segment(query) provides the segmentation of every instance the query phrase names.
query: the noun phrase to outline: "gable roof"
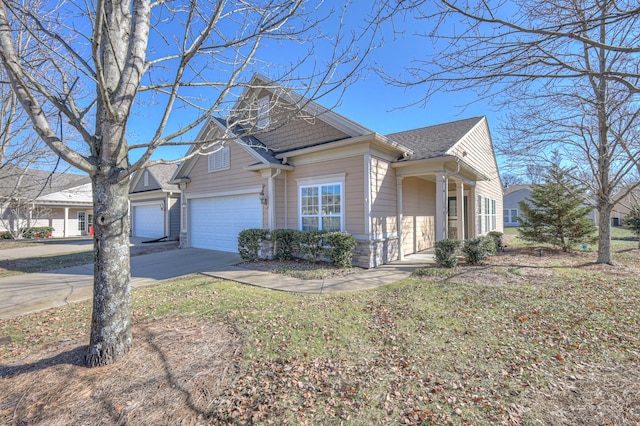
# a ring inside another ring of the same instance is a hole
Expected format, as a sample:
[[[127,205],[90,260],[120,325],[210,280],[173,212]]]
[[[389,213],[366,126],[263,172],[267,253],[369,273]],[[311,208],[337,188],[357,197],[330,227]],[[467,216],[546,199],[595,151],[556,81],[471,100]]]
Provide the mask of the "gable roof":
[[[387,138],[404,146],[412,150],[414,154],[409,157],[409,160],[417,160],[434,158],[446,156],[449,150],[477,125],[485,117],[474,117],[466,119],[395,133],[386,136]]]
[[[154,165],[143,168],[137,171],[132,178],[130,185],[130,191],[133,191],[144,174],[147,170],[157,183],[158,183],[159,187],[155,186],[145,189],[145,191],[160,190],[168,192],[174,192],[179,191],[175,184],[169,184],[179,164],[154,164]]]
[[[54,172],[44,170],[28,169],[19,168],[6,165],[0,168],[0,198],[8,197],[17,198],[24,200],[29,200],[40,199],[45,196],[52,200],[52,195],[57,193],[84,185],[89,184],[90,188],[90,180],[89,176],[70,173]],[[63,196],[61,201],[69,197]]]
[[[37,204],[70,204],[93,205],[93,191],[91,182],[72,187],[37,197],[34,202]]]
[[[521,185],[508,185],[507,187],[503,187],[503,195],[506,196],[510,195],[521,190],[531,190],[531,185],[529,184],[523,184]]]

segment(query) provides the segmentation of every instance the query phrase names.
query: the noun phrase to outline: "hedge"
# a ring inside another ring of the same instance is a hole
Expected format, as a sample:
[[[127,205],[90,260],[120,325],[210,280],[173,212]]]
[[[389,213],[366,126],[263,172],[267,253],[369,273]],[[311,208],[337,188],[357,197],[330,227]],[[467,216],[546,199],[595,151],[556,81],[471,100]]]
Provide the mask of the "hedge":
[[[243,260],[250,261],[269,258],[261,250],[265,241],[269,245],[271,257],[281,260],[304,259],[314,263],[321,259],[327,259],[333,264],[340,267],[350,267],[352,263],[353,252],[356,246],[355,238],[350,234],[343,232],[309,231],[304,231],[285,229],[280,229],[271,231],[262,229],[247,229],[240,232],[238,239],[238,251]]]

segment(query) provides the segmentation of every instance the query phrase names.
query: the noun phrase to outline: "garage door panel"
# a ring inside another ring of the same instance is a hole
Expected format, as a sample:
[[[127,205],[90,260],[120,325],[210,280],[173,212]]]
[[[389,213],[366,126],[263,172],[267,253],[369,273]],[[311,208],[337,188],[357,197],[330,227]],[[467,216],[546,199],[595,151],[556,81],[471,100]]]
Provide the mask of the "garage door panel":
[[[245,228],[262,228],[262,206],[257,194],[249,195],[195,199],[190,201],[190,238],[192,247],[233,252],[237,252],[237,234]]]
[[[164,236],[164,214],[159,203],[153,205],[133,206],[134,216],[133,232],[135,237],[152,238],[160,238]]]

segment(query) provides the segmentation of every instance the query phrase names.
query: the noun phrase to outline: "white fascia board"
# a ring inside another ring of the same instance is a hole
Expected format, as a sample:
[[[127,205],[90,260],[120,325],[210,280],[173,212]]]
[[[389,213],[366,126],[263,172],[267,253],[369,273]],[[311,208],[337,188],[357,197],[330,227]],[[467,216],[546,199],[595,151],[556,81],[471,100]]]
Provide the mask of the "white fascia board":
[[[336,141],[299,149],[278,154],[275,157],[281,160],[287,158],[312,154],[333,149],[340,148],[367,142],[372,143],[398,151],[398,154],[404,155],[405,153],[409,155],[413,152],[406,148],[390,144],[387,138],[377,133],[371,133],[364,135],[340,140]]]

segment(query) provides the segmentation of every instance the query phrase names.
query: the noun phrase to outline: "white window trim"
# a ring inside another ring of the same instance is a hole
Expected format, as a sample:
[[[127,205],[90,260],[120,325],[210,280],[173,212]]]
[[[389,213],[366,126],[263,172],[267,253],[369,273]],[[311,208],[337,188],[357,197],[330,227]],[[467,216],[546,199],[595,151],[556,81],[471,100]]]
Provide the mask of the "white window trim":
[[[322,205],[321,202],[321,195],[322,197],[321,188],[324,186],[338,185],[340,188],[340,232],[344,232],[345,228],[345,212],[344,181],[339,181],[326,180],[325,178],[313,179],[297,179],[298,185],[298,229],[302,231],[302,192],[303,188],[319,187],[319,191],[318,195],[320,198],[319,211],[320,213]],[[320,231],[323,224],[321,220],[322,216],[319,212],[318,216],[318,227]],[[301,184],[300,181],[309,182],[306,184]],[[333,218],[337,216],[329,216]]]
[[[86,232],[86,212],[82,211],[80,211],[77,213],[78,225],[78,231],[84,232],[85,230]],[[83,218],[81,219],[80,220],[81,214]],[[81,226],[82,224],[82,228]]]
[[[230,146],[225,146],[216,150],[208,155],[208,172],[210,173],[230,169]],[[216,167],[216,159],[221,159],[221,166]]]

